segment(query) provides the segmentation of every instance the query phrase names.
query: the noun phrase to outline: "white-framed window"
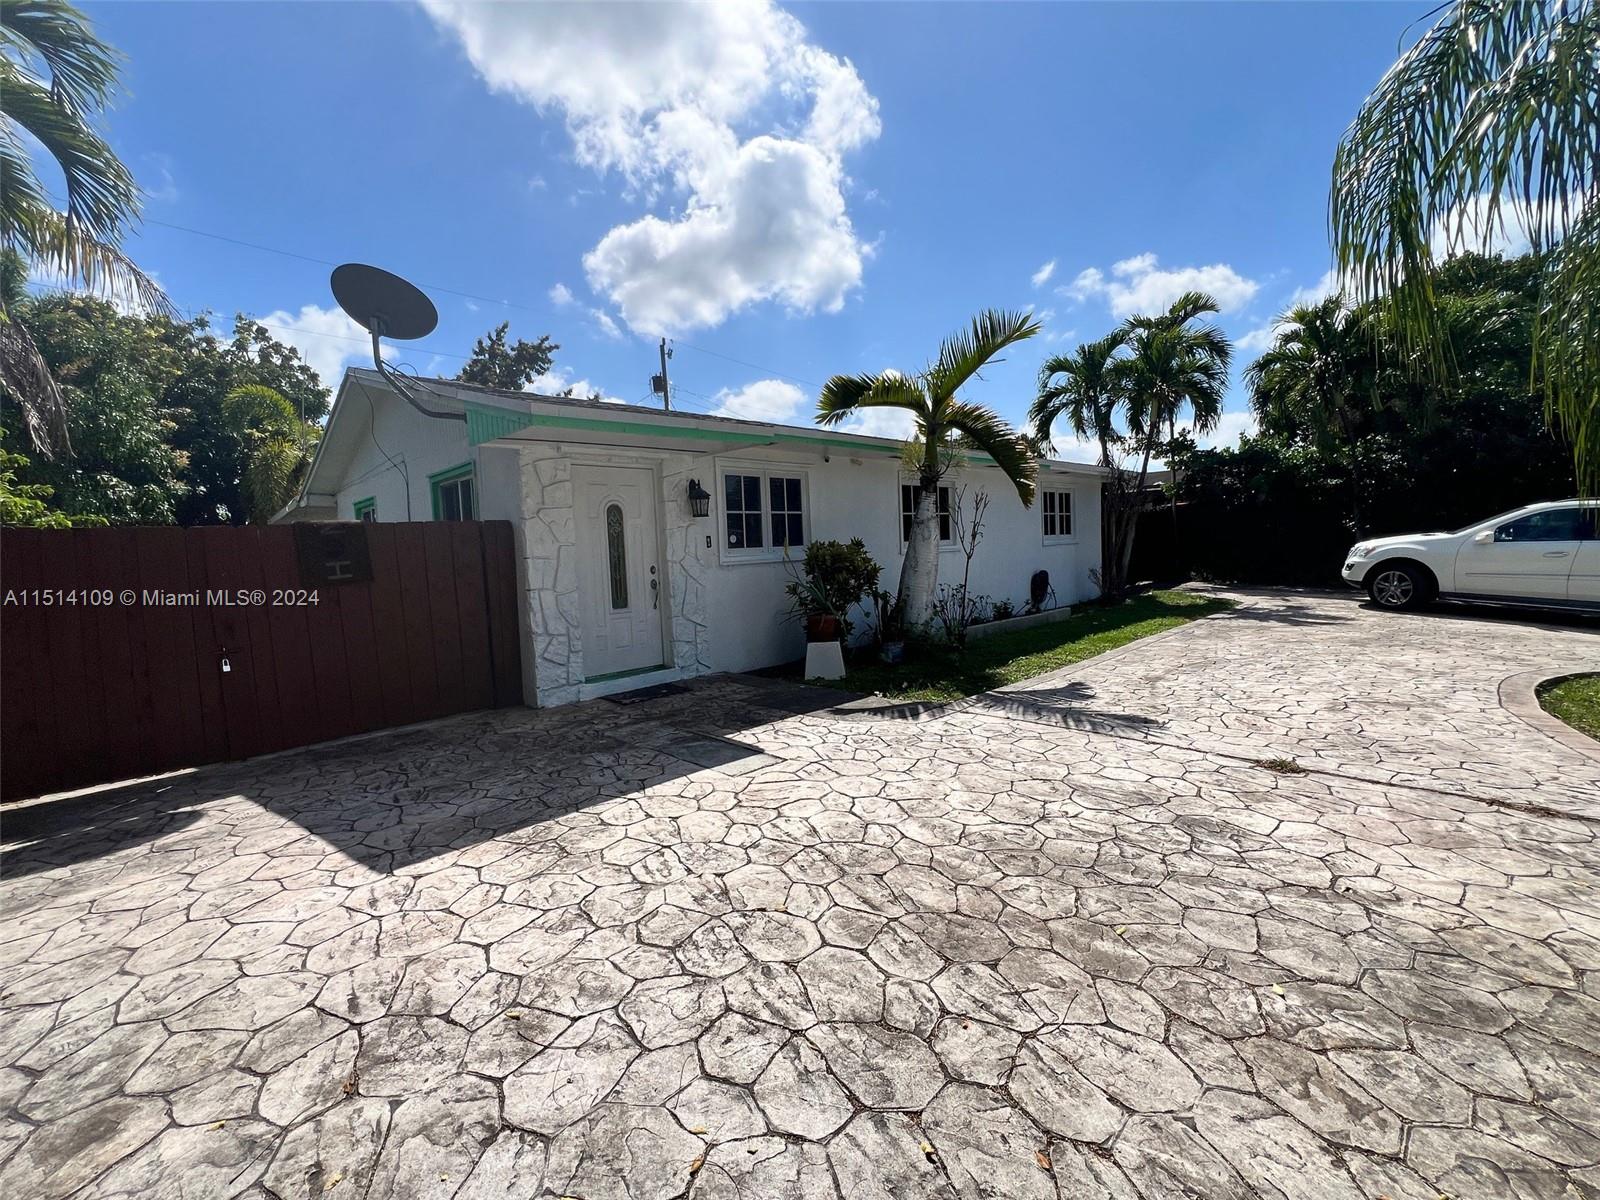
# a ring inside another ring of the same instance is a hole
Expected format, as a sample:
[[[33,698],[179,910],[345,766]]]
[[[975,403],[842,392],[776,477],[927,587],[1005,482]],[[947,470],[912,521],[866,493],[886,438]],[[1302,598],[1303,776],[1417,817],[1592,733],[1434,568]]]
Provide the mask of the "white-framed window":
[[[900,489],[901,532],[903,544],[909,542],[916,512],[923,490],[919,484],[902,483]],[[939,540],[941,544],[950,544],[952,540],[951,513],[951,488],[941,485],[938,490],[939,526]]]
[[[806,482],[805,475],[790,468],[775,469],[755,466],[729,465],[721,470],[722,492],[722,556],[734,560],[769,560],[782,558],[786,550],[804,547],[807,543]]]
[[[1074,538],[1075,534],[1073,520],[1072,491],[1059,489],[1040,489],[1039,500],[1042,524],[1042,534],[1045,540],[1065,540]]]

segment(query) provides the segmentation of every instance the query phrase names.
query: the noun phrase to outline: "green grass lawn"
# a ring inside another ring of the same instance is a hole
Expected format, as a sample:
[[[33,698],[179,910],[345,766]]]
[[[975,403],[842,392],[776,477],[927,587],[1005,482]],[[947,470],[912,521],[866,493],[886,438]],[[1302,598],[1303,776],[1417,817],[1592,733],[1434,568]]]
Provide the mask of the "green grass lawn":
[[[1551,687],[1541,687],[1538,692],[1539,702],[1545,710],[1572,727],[1594,739],[1600,740],[1600,673],[1574,676]]]
[[[891,667],[866,656],[849,663],[846,677],[829,685],[854,692],[873,693],[904,701],[951,701],[1040,675],[1234,606],[1230,601],[1170,589],[1148,593],[1113,607],[1086,606],[1065,620],[974,640],[963,655],[943,648],[925,649],[915,655],[908,647],[907,661]],[[798,675],[799,663],[790,674]]]

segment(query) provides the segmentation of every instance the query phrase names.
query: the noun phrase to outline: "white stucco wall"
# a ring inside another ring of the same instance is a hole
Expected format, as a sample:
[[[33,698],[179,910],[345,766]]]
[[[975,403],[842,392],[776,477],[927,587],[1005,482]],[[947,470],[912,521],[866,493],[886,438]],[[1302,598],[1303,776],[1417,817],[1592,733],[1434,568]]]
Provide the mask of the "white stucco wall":
[[[513,522],[523,596],[523,674],[528,700],[547,706],[580,699],[586,681],[572,474],[574,464],[640,467],[653,472],[662,522],[658,545],[664,568],[663,643],[667,665],[686,675],[753,669],[792,660],[805,653],[801,625],[789,614],[785,586],[797,571],[772,552],[754,559],[731,552],[724,546],[723,475],[727,470],[768,471],[804,478],[808,540],[862,538],[883,569],[880,586],[895,591],[901,566],[900,485],[906,478],[895,456],[832,451],[827,459],[806,447],[758,448],[722,455],[565,445],[557,441],[505,441],[469,448],[463,424],[429,419],[389,396],[347,441],[342,466],[335,470],[337,518],[351,520],[358,500],[373,497],[379,521],[433,519],[429,476],[468,461],[475,463],[480,518]],[[1039,506],[1025,509],[998,469],[968,467],[946,479],[953,491],[985,489],[990,498],[984,536],[972,563],[971,590],[1022,608],[1034,570],[1049,571],[1058,604],[1078,603],[1097,594],[1089,574],[1100,566],[1100,480],[1091,474],[1045,472],[1040,485],[1072,491],[1075,539],[1045,541]],[[710,517],[691,517],[686,484],[696,478],[713,496]],[[940,583],[958,583],[965,556],[953,545],[940,554]],[[858,632],[864,636],[871,624],[867,613],[857,613]]]
[[[379,521],[431,520],[433,516],[429,476],[469,461],[478,462],[479,452],[469,446],[463,422],[429,418],[382,392],[370,415],[358,411],[365,398],[357,391],[350,397],[360,426],[337,492],[337,520],[353,520],[355,503],[367,497],[374,498]],[[512,513],[482,510],[479,515],[487,519],[511,518]]]
[[[577,699],[584,679],[571,473],[574,461],[646,467],[654,472],[660,491],[669,602],[663,625],[672,665],[686,674],[747,670],[791,660],[805,653],[803,631],[788,609],[785,585],[793,575],[780,556],[754,561],[724,550],[723,475],[728,470],[774,470],[806,480],[807,535],[810,540],[862,538],[883,569],[882,587],[896,588],[903,552],[900,537],[900,464],[893,457],[834,455],[827,461],[792,452],[756,450],[723,456],[647,452],[606,454],[549,443],[530,443],[523,451],[523,512],[539,703],[552,705]],[[1087,474],[1045,475],[1044,485],[1073,491],[1075,539],[1044,541],[1039,507],[1024,509],[1011,485],[997,469],[969,468],[949,478],[952,489],[987,490],[991,501],[971,576],[972,591],[1023,607],[1034,570],[1049,570],[1058,604],[1078,603],[1097,594],[1089,575],[1100,563],[1099,482]],[[695,520],[688,514],[687,481],[695,477],[713,496],[711,516]],[[958,583],[966,559],[954,545],[941,553],[941,583]],[[865,634],[869,618],[857,613],[858,628]]]
[[[1088,574],[1100,565],[1099,480],[1085,475],[1046,475],[1043,485],[1073,491],[1075,540],[1044,543],[1039,506],[1025,510],[1010,482],[996,468],[967,468],[946,478],[953,492],[966,487],[969,512],[972,494],[983,488],[990,498],[982,537],[972,563],[970,589],[995,601],[1010,600],[1019,611],[1027,601],[1030,576],[1041,567],[1049,572],[1058,604],[1078,603],[1098,594]],[[834,454],[825,462],[757,452],[702,460],[706,486],[713,494],[712,517],[695,523],[717,542],[723,530],[721,475],[743,463],[770,464],[785,461],[807,480],[808,539],[846,541],[859,535],[882,568],[881,587],[896,591],[904,550],[900,535],[900,485],[910,481],[897,460],[880,455],[868,458]],[[785,615],[789,603],[783,589],[792,575],[782,562],[757,563],[714,552],[711,582],[712,670],[745,670],[791,660],[804,654],[804,635],[796,619]],[[964,554],[953,544],[940,552],[940,584],[959,583],[965,564]],[[869,623],[868,614],[858,612],[854,619],[862,632]]]

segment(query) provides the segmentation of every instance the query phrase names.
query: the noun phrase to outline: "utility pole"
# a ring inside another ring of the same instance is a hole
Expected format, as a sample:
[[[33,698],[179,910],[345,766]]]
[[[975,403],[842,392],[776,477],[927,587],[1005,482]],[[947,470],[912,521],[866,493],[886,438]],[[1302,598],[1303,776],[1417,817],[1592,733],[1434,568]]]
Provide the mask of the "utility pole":
[[[659,349],[661,370],[659,376],[652,378],[652,390],[662,396],[664,411],[670,411],[670,389],[667,362],[673,352],[667,348],[667,340],[663,337],[660,341]]]

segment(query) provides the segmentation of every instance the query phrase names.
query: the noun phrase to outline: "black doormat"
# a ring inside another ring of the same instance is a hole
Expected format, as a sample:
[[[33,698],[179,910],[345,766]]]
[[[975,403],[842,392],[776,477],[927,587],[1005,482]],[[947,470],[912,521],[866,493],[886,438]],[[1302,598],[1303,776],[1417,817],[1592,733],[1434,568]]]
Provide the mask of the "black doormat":
[[[628,706],[668,696],[688,693],[690,689],[683,685],[675,683],[665,683],[628,692],[610,695],[604,698],[614,704]]]

